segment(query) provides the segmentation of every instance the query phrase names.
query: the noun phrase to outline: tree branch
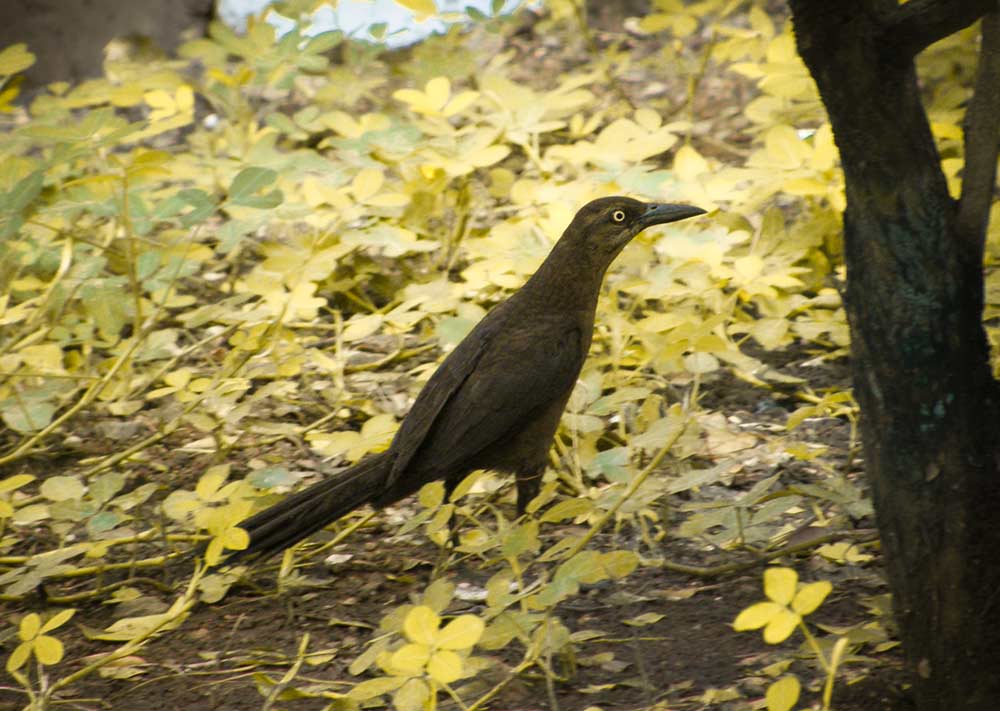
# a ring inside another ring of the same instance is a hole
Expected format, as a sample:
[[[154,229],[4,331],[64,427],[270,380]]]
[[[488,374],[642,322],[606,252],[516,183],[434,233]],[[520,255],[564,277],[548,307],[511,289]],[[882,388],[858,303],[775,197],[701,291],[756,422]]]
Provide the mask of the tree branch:
[[[884,19],[883,32],[886,40],[907,59],[912,58],[931,44],[970,25],[985,14],[998,9],[998,0],[911,0],[895,9]]]
[[[959,235],[981,255],[983,248],[996,179],[997,158],[1000,147],[1000,78],[1000,10],[995,10],[983,17],[980,55],[973,95],[969,102],[965,119],[965,164],[957,220]]]

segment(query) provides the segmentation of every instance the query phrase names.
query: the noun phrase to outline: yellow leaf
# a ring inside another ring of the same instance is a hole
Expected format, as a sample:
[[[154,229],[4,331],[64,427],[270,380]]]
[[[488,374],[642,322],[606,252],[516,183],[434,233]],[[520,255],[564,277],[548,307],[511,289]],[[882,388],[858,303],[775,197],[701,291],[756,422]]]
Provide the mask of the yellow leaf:
[[[832,169],[839,155],[833,137],[832,128],[829,123],[825,123],[819,127],[813,137],[813,154],[811,163],[811,167],[816,171],[823,172]]]
[[[66,623],[75,613],[76,609],[66,609],[61,611],[48,620],[41,628],[41,633],[46,633],[56,629]]]
[[[443,76],[430,79],[425,86],[425,95],[430,105],[438,109],[442,108],[448,100],[451,92],[451,87],[449,79]]]
[[[651,109],[647,108],[639,108],[634,114],[634,119],[637,124],[646,130],[651,132],[657,130],[662,124],[662,120],[659,114]]]
[[[705,160],[695,149],[688,145],[686,145],[677,150],[673,165],[674,170],[681,179],[687,181],[693,181],[700,175],[705,174],[708,170],[708,166]]]
[[[441,684],[449,684],[461,677],[462,671],[462,659],[455,652],[448,650],[441,650],[434,653],[427,662],[427,672],[430,677]]]
[[[19,352],[25,362],[30,363],[34,371],[64,372],[63,361],[63,352],[59,345],[54,343],[23,347]]]
[[[744,631],[758,629],[767,625],[774,616],[784,608],[773,602],[761,602],[752,605],[741,611],[733,623],[734,630],[739,631]]]
[[[402,677],[394,676],[384,676],[376,679],[369,679],[351,687],[351,690],[347,692],[347,698],[357,701],[367,701],[396,690],[404,684],[406,680]]]
[[[34,639],[39,633],[41,626],[40,616],[36,613],[30,613],[22,618],[19,626],[18,635],[21,640],[26,642]]]
[[[16,647],[6,662],[6,670],[10,673],[15,671],[25,664],[30,657],[31,652],[33,648],[33,643],[23,642]]]
[[[356,199],[363,202],[377,193],[384,183],[384,175],[381,170],[374,168],[365,168],[358,173],[352,182],[352,191]]]
[[[714,356],[708,353],[696,352],[683,357],[684,366],[687,371],[691,373],[702,374],[717,371],[720,365],[718,359]]]
[[[63,657],[64,649],[62,642],[58,639],[52,636],[42,635],[35,640],[34,647],[36,657],[43,665],[53,665],[58,663]]]
[[[764,629],[763,637],[765,641],[770,644],[776,644],[782,642],[790,636],[802,617],[787,609],[783,608],[773,617]]]
[[[356,701],[366,701],[396,690],[406,681],[401,677],[380,677],[373,679],[363,681],[353,686],[347,694],[347,697]]]
[[[437,12],[436,3],[432,0],[395,0],[397,4],[410,10],[415,13],[415,19],[418,23],[424,21],[430,17],[434,16]]]
[[[797,573],[794,569],[782,567],[771,567],[764,572],[764,591],[767,598],[782,605],[789,606],[795,594],[798,578]]]
[[[350,138],[356,138],[362,135],[364,131],[360,123],[348,114],[341,111],[334,111],[323,115],[321,119],[326,126],[341,135]]]
[[[768,13],[756,5],[754,5],[749,12],[749,19],[751,28],[758,34],[765,38],[770,39],[774,34],[774,28],[773,23]]]
[[[638,566],[639,562],[639,558],[634,552],[630,551],[619,550],[601,554],[600,558],[600,562],[602,566],[611,578],[616,579],[625,577],[633,572]]]
[[[27,45],[23,43],[17,43],[6,48],[0,51],[0,75],[4,75],[8,76],[20,72],[34,64],[36,58],[34,54],[27,50]]]
[[[768,711],[790,711],[794,706],[799,698],[800,690],[800,684],[796,676],[791,675],[787,675],[770,686],[765,695]]]
[[[396,671],[403,675],[416,675],[422,673],[430,657],[430,647],[423,644],[410,643],[403,646],[392,655],[390,661],[390,668]]]
[[[765,137],[765,145],[767,154],[772,164],[782,168],[791,169],[798,168],[809,162],[812,157],[812,151],[806,142],[802,140],[791,126],[782,124],[775,126],[768,131]]]
[[[250,538],[246,530],[238,527],[232,527],[224,532],[222,538],[222,542],[225,548],[233,550],[244,550],[249,546]]]
[[[384,317],[380,314],[368,314],[368,315],[352,317],[344,329],[342,336],[343,342],[350,342],[366,338],[374,333],[381,327]]]
[[[422,487],[418,493],[418,499],[421,505],[425,508],[431,509],[436,508],[441,505],[444,499],[444,487],[443,483],[439,481],[429,483]]]
[[[35,479],[34,476],[26,474],[20,474],[7,477],[1,480],[0,481],[0,493],[14,490],[29,483]]]
[[[192,378],[192,371],[186,367],[175,371],[170,372],[163,376],[163,381],[174,388],[183,389]]]
[[[215,496],[219,489],[226,480],[228,476],[230,468],[228,464],[211,466],[199,479],[195,491],[198,497],[206,501],[210,501],[215,500]]]
[[[384,193],[374,196],[366,201],[366,204],[377,207],[402,207],[410,204],[410,196],[403,193]]]
[[[829,581],[823,580],[808,584],[803,586],[797,593],[792,602],[792,609],[800,615],[807,615],[816,610],[826,597],[832,591],[832,585]]]
[[[782,185],[784,191],[790,194],[804,196],[823,196],[830,192],[832,187],[830,183],[821,181],[813,178],[794,178],[783,182]]]
[[[439,616],[430,608],[426,606],[415,606],[407,615],[404,621],[403,630],[407,638],[412,642],[427,645],[433,645],[436,639],[440,622]]]
[[[750,330],[751,335],[763,346],[768,349],[776,349],[782,344],[788,332],[790,324],[788,320],[779,318],[761,319],[756,322]]]
[[[466,649],[470,648],[478,642],[484,630],[484,623],[479,617],[472,615],[463,615],[449,622],[437,636],[436,644],[438,648],[447,650]]]
[[[486,167],[497,163],[504,159],[510,152],[510,147],[503,145],[492,145],[463,156],[463,159],[475,167]]]
[[[405,682],[393,696],[392,701],[392,707],[397,711],[425,711],[430,707],[431,691],[424,679],[412,678]]]
[[[762,273],[764,266],[763,260],[758,255],[746,255],[748,256],[738,258],[734,260],[733,265],[734,270],[742,282],[751,282]]]
[[[477,100],[479,96],[478,92],[469,90],[460,93],[450,100],[442,109],[442,114],[446,117],[452,116],[461,112]]]

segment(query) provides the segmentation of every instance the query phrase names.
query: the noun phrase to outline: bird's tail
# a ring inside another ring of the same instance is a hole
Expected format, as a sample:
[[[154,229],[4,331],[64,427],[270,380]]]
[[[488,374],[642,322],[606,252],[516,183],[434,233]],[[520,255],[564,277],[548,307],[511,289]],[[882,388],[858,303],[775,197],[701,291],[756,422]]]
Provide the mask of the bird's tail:
[[[287,548],[364,504],[374,501],[384,489],[393,460],[387,451],[367,457],[350,468],[330,478],[321,481],[248,518],[238,525],[249,533],[250,541],[248,547],[229,556],[226,563],[248,557],[266,557]]]

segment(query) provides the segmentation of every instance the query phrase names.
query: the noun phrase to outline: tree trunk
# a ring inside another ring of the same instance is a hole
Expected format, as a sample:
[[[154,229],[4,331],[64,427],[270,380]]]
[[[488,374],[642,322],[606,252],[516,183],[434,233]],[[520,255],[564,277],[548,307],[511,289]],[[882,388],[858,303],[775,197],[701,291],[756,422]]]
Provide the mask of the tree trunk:
[[[902,7],[894,0],[790,0],[799,52],[812,73],[829,114],[845,173],[847,199],[844,234],[847,271],[846,308],[851,329],[855,396],[861,406],[865,469],[871,485],[900,635],[914,676],[914,696],[920,711],[1000,710],[1000,393],[991,373],[989,348],[983,327],[982,235],[963,234],[957,223],[957,204],[950,196],[920,97],[912,56],[928,42],[887,22]],[[912,9],[942,5],[936,0],[911,0]],[[950,3],[954,15],[962,3]]]

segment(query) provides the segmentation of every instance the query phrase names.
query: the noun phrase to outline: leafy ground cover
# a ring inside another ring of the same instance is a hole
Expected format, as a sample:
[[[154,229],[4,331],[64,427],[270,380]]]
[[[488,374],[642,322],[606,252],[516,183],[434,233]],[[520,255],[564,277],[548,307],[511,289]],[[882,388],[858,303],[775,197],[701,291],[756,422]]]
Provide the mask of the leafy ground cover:
[[[275,36],[262,22],[240,37],[221,27],[163,60],[114,54],[103,78],[77,86],[53,85],[32,99],[28,113],[9,107],[0,152],[1,324],[0,580],[7,673],[0,701],[43,708],[53,698],[72,698],[80,708],[333,708],[390,703],[403,710],[453,704],[473,708],[821,708],[830,679],[837,709],[893,708],[901,684],[869,504],[865,496],[845,364],[848,336],[839,297],[839,216],[844,197],[830,130],[783,18],[759,5],[709,1],[685,8],[668,2],[646,17],[591,27],[570,2],[492,19],[390,55],[332,34]],[[642,236],[625,251],[609,277],[593,351],[559,432],[544,490],[526,520],[514,520],[503,478],[480,472],[446,502],[439,486],[374,517],[359,511],[315,544],[254,570],[196,569],[183,552],[206,540],[210,562],[243,542],[239,519],[284,492],[385,446],[421,382],[486,309],[524,282],[581,202],[619,191],[712,208],[711,218]],[[929,103],[948,176],[958,181],[959,113],[973,62],[967,36],[959,34],[923,58]],[[16,46],[0,54],[7,89],[31,56]]]

